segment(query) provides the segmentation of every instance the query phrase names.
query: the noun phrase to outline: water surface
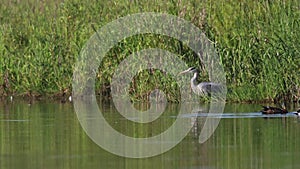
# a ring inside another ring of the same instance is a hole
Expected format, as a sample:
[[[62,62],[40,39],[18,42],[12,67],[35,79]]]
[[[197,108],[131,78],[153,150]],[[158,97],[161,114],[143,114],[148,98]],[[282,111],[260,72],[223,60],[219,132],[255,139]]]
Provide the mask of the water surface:
[[[159,168],[174,169],[197,169],[201,168],[210,169],[264,169],[268,168],[277,169],[291,169],[300,168],[300,125],[300,120],[291,113],[286,115],[264,116],[259,112],[261,106],[253,104],[227,104],[218,127],[212,136],[203,144],[198,143],[198,138],[203,122],[207,115],[204,110],[196,112],[188,112],[180,117],[176,117],[180,105],[169,105],[162,116],[152,123],[143,125],[130,122],[117,113],[112,104],[99,104],[108,122],[118,131],[132,137],[149,137],[160,133],[168,128],[176,118],[187,118],[196,123],[186,138],[170,151],[154,157],[142,159],[134,159],[116,156],[104,150],[92,141],[85,133],[81,127],[71,103],[62,104],[58,102],[35,102],[31,104],[23,101],[1,101],[0,106],[0,168],[6,169],[21,168],[45,168],[49,169],[66,168],[78,169],[85,168],[101,168],[106,169],[110,168],[147,169]],[[141,109],[146,109],[145,105],[137,105]]]

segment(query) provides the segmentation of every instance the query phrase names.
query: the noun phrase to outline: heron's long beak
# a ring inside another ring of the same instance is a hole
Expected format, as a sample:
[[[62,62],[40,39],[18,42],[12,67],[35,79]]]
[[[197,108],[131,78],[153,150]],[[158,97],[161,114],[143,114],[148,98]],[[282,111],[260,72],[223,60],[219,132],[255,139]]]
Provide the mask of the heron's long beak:
[[[184,74],[189,72],[191,70],[188,69],[186,70],[185,70],[179,73],[178,75]]]

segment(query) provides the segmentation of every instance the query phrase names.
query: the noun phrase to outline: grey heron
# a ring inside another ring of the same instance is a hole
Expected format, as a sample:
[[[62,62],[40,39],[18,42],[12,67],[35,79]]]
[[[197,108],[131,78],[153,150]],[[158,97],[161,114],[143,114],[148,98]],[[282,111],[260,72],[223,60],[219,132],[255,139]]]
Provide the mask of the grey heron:
[[[224,87],[223,85],[219,83],[209,82],[203,82],[199,83],[197,82],[197,78],[199,74],[199,70],[194,67],[191,67],[186,70],[179,73],[179,75],[181,74],[190,73],[194,73],[193,78],[192,76],[190,83],[191,81],[191,86],[192,90],[196,95],[205,96],[211,95],[212,93],[217,94],[215,93],[220,93],[223,91]]]

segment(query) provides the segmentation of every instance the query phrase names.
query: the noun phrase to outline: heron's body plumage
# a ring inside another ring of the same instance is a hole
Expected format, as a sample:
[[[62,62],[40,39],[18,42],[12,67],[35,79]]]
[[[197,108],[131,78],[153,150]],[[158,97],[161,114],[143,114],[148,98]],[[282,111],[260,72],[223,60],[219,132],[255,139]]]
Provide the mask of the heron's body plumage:
[[[185,73],[191,72],[194,73],[193,77],[191,79],[191,86],[192,90],[195,94],[200,96],[211,95],[213,93],[218,93],[222,92],[222,90],[224,86],[222,84],[211,82],[204,82],[198,83],[197,78],[199,74],[199,72],[196,68],[192,67],[188,69],[180,73],[180,74]]]

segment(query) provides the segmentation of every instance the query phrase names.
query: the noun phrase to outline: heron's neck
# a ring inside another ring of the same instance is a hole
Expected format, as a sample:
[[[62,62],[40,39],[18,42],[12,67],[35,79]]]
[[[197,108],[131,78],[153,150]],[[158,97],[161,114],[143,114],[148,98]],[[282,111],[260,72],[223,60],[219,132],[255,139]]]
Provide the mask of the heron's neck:
[[[194,85],[195,87],[198,83],[197,80],[198,72],[195,72],[192,78],[191,79],[191,83],[192,87]]]

